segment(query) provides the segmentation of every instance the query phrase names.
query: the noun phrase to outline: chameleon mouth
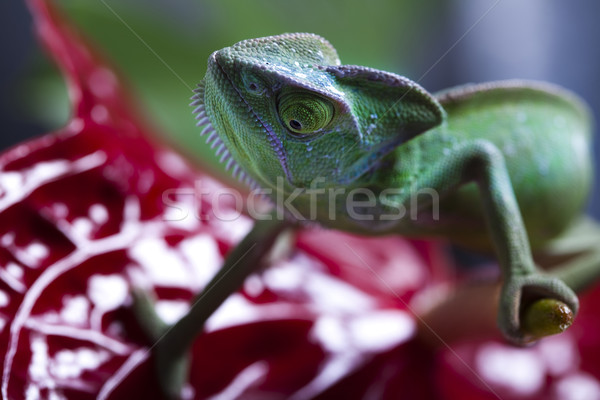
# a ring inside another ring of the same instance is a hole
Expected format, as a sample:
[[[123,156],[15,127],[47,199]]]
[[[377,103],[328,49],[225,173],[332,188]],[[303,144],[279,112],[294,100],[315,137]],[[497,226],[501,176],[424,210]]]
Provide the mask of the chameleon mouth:
[[[211,55],[211,59],[230,84],[233,89],[237,94],[239,98],[246,106],[248,111],[254,119],[260,123],[272,149],[276,154],[282,169],[287,179],[288,183],[292,184],[293,180],[288,167],[286,155],[282,143],[269,124],[264,122],[263,120],[255,111],[235,85],[229,75],[219,62],[219,52],[216,52]]]
[[[220,156],[219,161],[225,164],[225,171],[232,170],[232,176],[242,182],[254,189],[259,187],[258,183],[248,176],[242,168],[233,157],[219,136],[217,132],[210,122],[205,106],[204,100],[205,92],[204,82],[200,82],[194,90],[194,94],[191,98],[190,106],[195,107],[193,113],[197,121],[196,126],[205,126],[200,133],[201,136],[207,136],[206,143],[214,150],[216,155]]]

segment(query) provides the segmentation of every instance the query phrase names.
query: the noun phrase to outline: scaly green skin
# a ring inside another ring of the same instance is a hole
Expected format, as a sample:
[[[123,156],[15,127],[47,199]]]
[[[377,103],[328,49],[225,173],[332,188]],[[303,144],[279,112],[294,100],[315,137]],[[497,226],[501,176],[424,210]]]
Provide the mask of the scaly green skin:
[[[519,345],[564,330],[572,320],[554,315],[575,315],[579,304],[574,292],[598,277],[600,254],[589,254],[596,242],[571,253],[564,237],[586,231],[577,222],[587,196],[591,179],[590,138],[590,118],[585,105],[570,93],[549,84],[514,81],[465,86],[432,95],[412,81],[397,75],[360,66],[341,65],[335,50],[325,39],[311,34],[288,34],[279,36],[247,40],[211,54],[206,75],[194,98],[195,112],[209,139],[236,174],[243,170],[254,187],[269,188],[275,202],[287,197],[288,220],[313,221],[327,227],[369,235],[395,234],[424,237],[439,236],[472,249],[495,251],[501,268],[503,283],[498,315],[499,327],[507,339]],[[164,348],[183,342],[190,343],[219,302],[203,302],[173,328],[179,335],[166,334]],[[537,269],[533,257],[561,264],[556,277]],[[261,242],[261,225],[269,224],[269,232],[278,232],[272,221],[260,222],[244,243]],[[224,298],[232,289],[213,280],[210,287]],[[176,395],[178,385],[176,377],[163,378],[163,386]],[[159,366],[164,377],[178,368],[168,363]],[[588,222],[595,239],[600,238],[596,225]],[[228,257],[223,270],[238,262]],[[187,331],[188,341],[181,340],[182,331]],[[347,200],[362,201],[349,207]],[[193,333],[189,321],[197,321]],[[183,345],[174,354],[185,353]]]

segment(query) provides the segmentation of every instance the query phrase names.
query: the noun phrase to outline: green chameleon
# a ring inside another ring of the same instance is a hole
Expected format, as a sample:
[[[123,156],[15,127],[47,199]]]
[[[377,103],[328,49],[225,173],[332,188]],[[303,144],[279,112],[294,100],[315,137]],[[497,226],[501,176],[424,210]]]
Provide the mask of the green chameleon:
[[[151,302],[138,295],[141,319],[153,339],[161,337],[154,349],[164,390],[175,398],[186,376],[186,352],[212,312],[262,263],[282,232],[306,222],[365,235],[399,234],[410,237],[440,237],[473,250],[495,252],[501,270],[502,282],[497,321],[502,334],[511,342],[521,345],[564,330],[571,324],[579,306],[575,292],[583,289],[600,275],[599,230],[594,222],[582,216],[592,176],[590,148],[591,119],[585,104],[574,95],[548,83],[509,81],[461,86],[433,95],[406,77],[361,66],[341,65],[335,49],[326,40],[313,34],[298,33],[247,40],[213,53],[208,60],[208,71],[192,99],[199,124],[228,167],[287,209],[285,219],[279,210],[263,217],[226,260],[224,266],[199,297],[196,305],[176,324],[168,329],[154,315]],[[553,267],[550,273],[535,266]]]

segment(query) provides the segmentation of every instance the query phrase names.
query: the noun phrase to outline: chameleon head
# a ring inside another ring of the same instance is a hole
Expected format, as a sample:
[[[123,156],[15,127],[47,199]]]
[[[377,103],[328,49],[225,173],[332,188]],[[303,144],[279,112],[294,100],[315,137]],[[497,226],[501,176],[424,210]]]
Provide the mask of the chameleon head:
[[[432,96],[414,82],[397,75],[364,67],[341,65],[335,50],[326,40],[316,35],[300,33],[246,40],[213,53],[209,58],[206,76],[195,97],[204,121],[211,125],[206,131],[214,130],[235,161],[262,187],[275,187],[279,177],[283,177],[288,187],[309,187],[314,180],[318,179],[328,185],[343,185],[351,183],[376,165],[378,161],[395,147],[441,122],[443,118],[442,108]]]

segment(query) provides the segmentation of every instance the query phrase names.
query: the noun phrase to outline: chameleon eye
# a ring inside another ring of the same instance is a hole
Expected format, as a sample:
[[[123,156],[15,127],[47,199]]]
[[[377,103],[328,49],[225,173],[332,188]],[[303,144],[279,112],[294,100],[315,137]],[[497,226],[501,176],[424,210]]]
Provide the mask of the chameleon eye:
[[[326,126],[333,119],[334,109],[331,102],[319,96],[309,93],[296,93],[284,93],[279,100],[279,104],[278,108],[280,117],[287,129],[292,132],[298,134],[310,134],[319,130]]]

